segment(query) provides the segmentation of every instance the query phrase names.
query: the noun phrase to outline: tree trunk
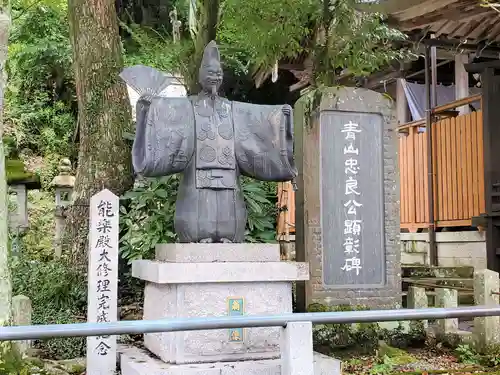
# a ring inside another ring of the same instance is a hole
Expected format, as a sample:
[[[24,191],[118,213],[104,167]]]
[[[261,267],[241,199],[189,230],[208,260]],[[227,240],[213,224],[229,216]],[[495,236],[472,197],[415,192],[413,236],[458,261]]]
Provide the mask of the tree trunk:
[[[215,40],[219,21],[220,4],[220,0],[202,0],[198,2],[197,16],[198,22],[196,41],[194,41],[195,47],[195,58],[191,60],[190,70],[191,74],[186,79],[189,93],[193,94],[197,93],[199,89],[198,78],[198,71],[205,47],[211,40]]]
[[[123,137],[123,131],[130,130],[131,120],[130,103],[125,85],[118,76],[123,67],[121,44],[114,1],[110,0],[69,0],[70,33],[73,50],[75,76],[78,104],[78,116],[80,144],[73,202],[67,211],[66,228],[63,244],[65,252],[70,255],[71,262],[77,266],[85,267],[87,263],[89,208],[90,197],[106,187],[119,196],[133,186],[133,177],[131,167],[131,151]]]
[[[12,292],[10,271],[9,267],[8,226],[8,198],[6,178],[6,171],[3,141],[3,109],[4,89],[6,85],[6,75],[5,68],[7,57],[7,50],[10,25],[10,6],[9,1],[4,0],[0,2],[0,326],[9,324],[11,315],[11,296]]]

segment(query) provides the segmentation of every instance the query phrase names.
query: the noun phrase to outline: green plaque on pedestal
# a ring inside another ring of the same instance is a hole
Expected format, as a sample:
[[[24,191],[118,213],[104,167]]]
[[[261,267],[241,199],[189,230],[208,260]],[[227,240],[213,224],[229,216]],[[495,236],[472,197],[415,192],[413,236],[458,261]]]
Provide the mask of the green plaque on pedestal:
[[[242,316],[244,313],[244,298],[238,297],[240,298],[234,298],[230,297],[232,298],[228,298],[228,316]],[[231,328],[229,331],[229,342],[243,342],[243,328]]]

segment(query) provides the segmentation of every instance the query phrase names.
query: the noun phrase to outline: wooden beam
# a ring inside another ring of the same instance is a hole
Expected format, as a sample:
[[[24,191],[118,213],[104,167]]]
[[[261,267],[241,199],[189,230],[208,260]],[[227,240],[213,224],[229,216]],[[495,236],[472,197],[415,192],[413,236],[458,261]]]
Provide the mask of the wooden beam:
[[[453,61],[457,52],[455,50],[451,50],[443,49],[439,48],[438,50],[437,48],[437,59],[440,60],[449,60]],[[422,44],[418,44],[414,51],[416,54],[423,55],[425,47],[426,46]]]
[[[371,90],[375,89],[384,85],[384,81],[386,83],[393,81],[395,79],[402,77],[403,73],[402,71],[396,71],[383,75],[385,76],[379,77],[375,77],[367,79],[363,85],[364,88],[371,89]]]
[[[409,30],[421,28],[427,26],[431,26],[443,20],[454,21],[458,23],[467,23],[463,19],[464,17],[472,20],[468,22],[473,22],[474,19],[481,16],[489,20],[493,17],[497,20],[498,15],[490,10],[485,11],[483,8],[478,8],[478,11],[473,13],[461,13],[454,9],[440,10],[428,13],[423,16],[403,20],[399,20],[398,25],[402,30]]]
[[[486,69],[492,68],[493,69],[500,69],[500,60],[496,60],[477,63],[464,64],[466,65],[464,67],[467,72],[472,73],[481,73]],[[497,55],[497,59],[498,57],[500,55]]]

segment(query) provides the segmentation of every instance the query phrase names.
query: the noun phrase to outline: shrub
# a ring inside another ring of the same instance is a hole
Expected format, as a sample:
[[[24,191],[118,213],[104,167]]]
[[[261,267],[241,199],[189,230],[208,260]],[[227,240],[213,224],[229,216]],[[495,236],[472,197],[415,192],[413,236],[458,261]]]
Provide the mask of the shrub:
[[[33,311],[33,324],[60,324],[77,322],[85,319],[87,299],[86,285],[83,277],[61,260],[44,262],[36,260],[30,260],[25,257],[14,257],[11,262],[13,283],[13,293],[26,295],[31,299]],[[47,356],[53,359],[66,359],[84,356],[85,350],[85,338],[61,338],[39,341],[35,342],[36,347],[40,348]]]
[[[76,102],[72,65],[72,58],[66,9],[38,2],[24,8],[17,3],[13,3],[14,20],[11,35],[9,39],[9,53],[7,67],[9,81],[5,96],[5,111],[6,133],[12,137],[19,149],[27,148],[43,154],[59,152],[67,154],[73,150],[69,142],[75,126]]]
[[[422,326],[413,325],[409,332],[406,332],[400,324],[398,328],[391,330],[381,328],[377,323],[358,323],[356,324],[323,324],[315,325],[313,329],[313,338],[314,344],[317,350],[326,354],[347,355],[354,351],[360,354],[374,353],[379,347],[381,341],[387,342],[388,345],[398,347],[404,347],[425,341],[425,333]],[[365,306],[355,306],[343,305],[331,307],[316,303],[308,307],[308,312],[350,311],[355,311],[368,310]]]
[[[53,258],[54,254],[54,249],[53,245],[55,228],[55,219],[54,215],[55,201],[53,192],[29,191],[28,195],[29,207],[28,212],[30,224],[29,228],[22,235],[22,240],[23,252],[32,259],[43,260],[49,260]]]
[[[33,359],[29,359],[22,356],[11,342],[0,342],[0,375],[50,375],[43,367],[43,362]]]
[[[486,349],[485,353],[482,357],[481,359],[481,363],[486,366],[495,367],[496,367],[500,366],[500,344],[495,344],[497,345],[492,345]]]
[[[10,375],[14,375],[21,374],[23,367],[23,361],[21,356],[11,342],[0,342],[0,374]]]
[[[179,182],[179,176],[146,179],[138,184],[121,198],[120,216],[120,227],[121,231],[120,248],[122,257],[128,261],[136,259],[153,257],[156,244],[161,243],[170,243],[175,242],[174,221],[175,204]],[[261,182],[242,177],[242,190],[247,207],[248,215],[245,237],[246,242],[269,242],[274,241],[277,215],[276,204],[276,184]]]

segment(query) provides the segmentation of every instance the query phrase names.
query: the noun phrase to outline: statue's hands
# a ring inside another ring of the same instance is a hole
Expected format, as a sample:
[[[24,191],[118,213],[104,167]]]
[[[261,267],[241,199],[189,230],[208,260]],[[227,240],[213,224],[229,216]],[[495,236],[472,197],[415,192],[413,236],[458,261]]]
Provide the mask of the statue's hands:
[[[288,106],[283,106],[282,111],[282,113],[286,116],[290,116],[291,112],[291,108]]]

